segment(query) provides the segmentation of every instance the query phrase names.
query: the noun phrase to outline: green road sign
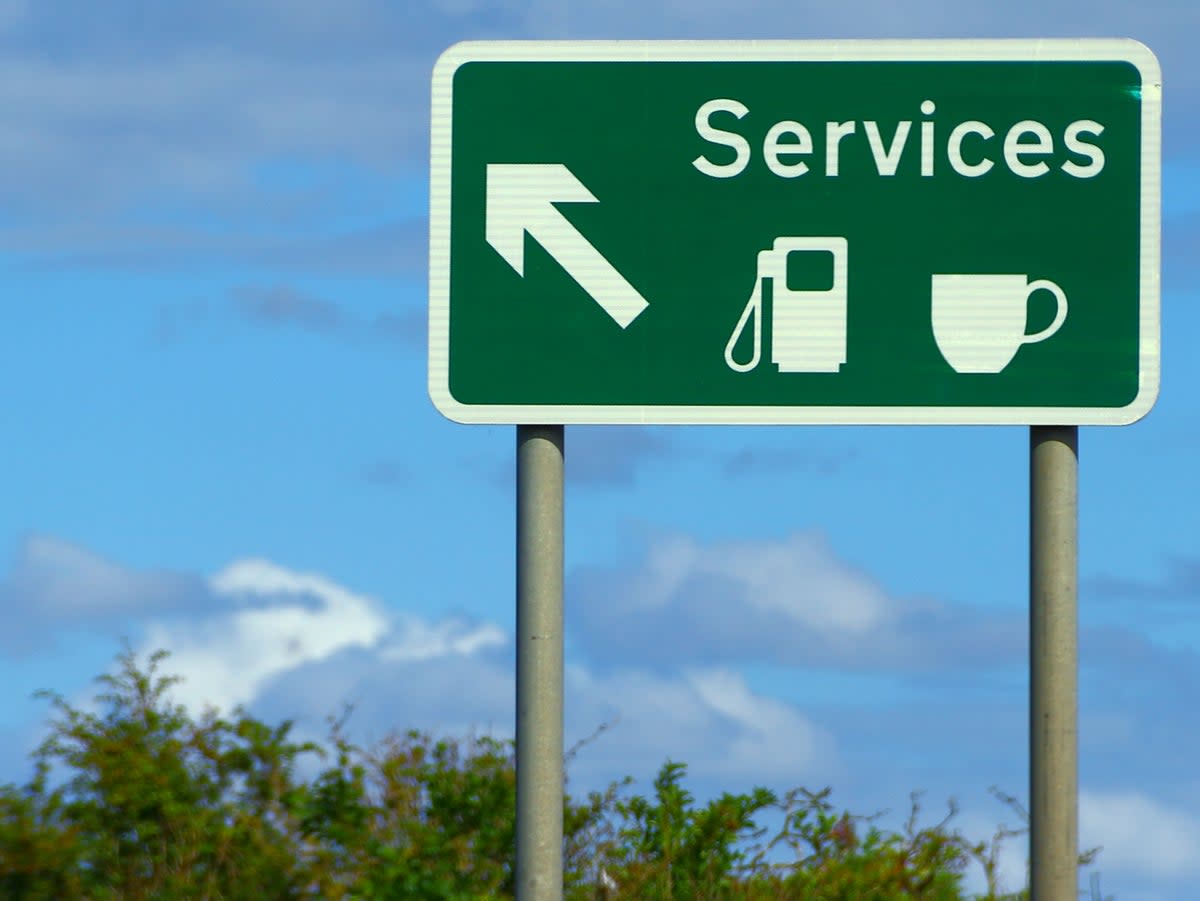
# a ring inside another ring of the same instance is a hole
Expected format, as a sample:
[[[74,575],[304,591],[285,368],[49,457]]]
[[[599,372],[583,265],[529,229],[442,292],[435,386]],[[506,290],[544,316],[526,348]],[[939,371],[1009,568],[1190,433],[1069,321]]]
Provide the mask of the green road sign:
[[[1148,48],[1126,40],[731,42],[492,42],[458,44],[442,55],[433,74],[430,290],[430,394],[439,410],[457,421],[497,423],[952,423],[1123,424],[1143,416],[1157,396],[1159,372],[1160,71]]]

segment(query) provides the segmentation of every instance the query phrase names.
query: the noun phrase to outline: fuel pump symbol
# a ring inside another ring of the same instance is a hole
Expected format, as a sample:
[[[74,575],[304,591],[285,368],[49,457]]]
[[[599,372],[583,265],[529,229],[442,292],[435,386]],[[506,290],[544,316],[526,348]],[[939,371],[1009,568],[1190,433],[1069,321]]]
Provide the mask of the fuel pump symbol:
[[[748,372],[757,367],[761,359],[764,306],[764,282],[770,281],[771,362],[782,372],[837,372],[846,359],[847,305],[847,240],[843,237],[777,237],[771,249],[759,251],[754,287],[725,348],[725,363],[735,372]],[[734,356],[735,347],[753,320],[750,358],[745,362],[738,362]]]

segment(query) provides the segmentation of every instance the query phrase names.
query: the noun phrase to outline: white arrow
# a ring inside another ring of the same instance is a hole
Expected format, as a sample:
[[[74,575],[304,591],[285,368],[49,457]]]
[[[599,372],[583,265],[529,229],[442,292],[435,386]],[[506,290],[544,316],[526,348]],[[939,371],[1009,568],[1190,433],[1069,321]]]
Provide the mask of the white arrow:
[[[488,164],[486,194],[486,239],[519,275],[524,275],[524,236],[527,231],[623,329],[627,327],[649,304],[589,241],[580,234],[553,204],[567,202],[598,202],[591,193],[564,164]]]

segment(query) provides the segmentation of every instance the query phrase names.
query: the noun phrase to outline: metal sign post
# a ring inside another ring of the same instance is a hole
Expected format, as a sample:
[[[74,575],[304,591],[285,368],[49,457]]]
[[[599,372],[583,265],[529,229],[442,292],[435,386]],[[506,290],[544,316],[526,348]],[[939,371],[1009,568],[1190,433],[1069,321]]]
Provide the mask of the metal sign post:
[[[516,897],[522,901],[562,901],[563,780],[563,585],[564,427],[560,425],[517,425],[517,430],[516,713]]]
[[[1078,429],[1074,426],[1035,426],[1030,429],[1030,884],[1032,901],[1074,901],[1077,897],[1078,841],[1078,617],[1077,590],[1078,534]]]

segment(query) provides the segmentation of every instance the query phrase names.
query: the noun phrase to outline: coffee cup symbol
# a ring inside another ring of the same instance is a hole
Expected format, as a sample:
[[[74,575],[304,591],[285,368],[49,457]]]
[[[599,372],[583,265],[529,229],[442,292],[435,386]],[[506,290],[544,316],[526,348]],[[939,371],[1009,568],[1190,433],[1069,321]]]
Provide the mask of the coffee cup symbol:
[[[998,373],[1007,367],[1021,346],[1046,340],[1058,331],[1067,316],[1067,297],[1059,285],[1047,279],[1030,280],[1025,274],[932,274],[932,324],[935,340],[942,355],[954,370],[961,373]],[[1058,303],[1055,317],[1048,327],[1027,335],[1029,298],[1039,289],[1049,290]]]

